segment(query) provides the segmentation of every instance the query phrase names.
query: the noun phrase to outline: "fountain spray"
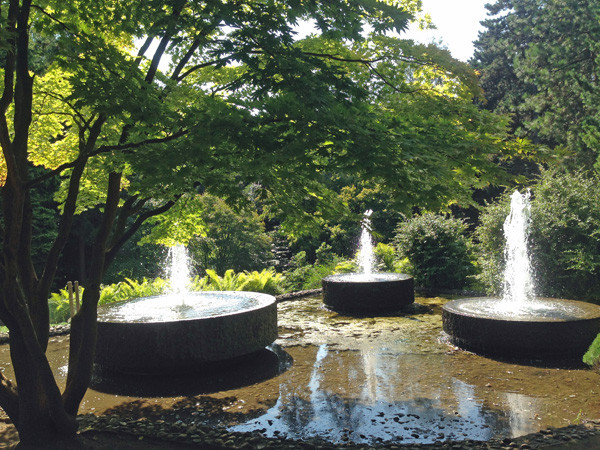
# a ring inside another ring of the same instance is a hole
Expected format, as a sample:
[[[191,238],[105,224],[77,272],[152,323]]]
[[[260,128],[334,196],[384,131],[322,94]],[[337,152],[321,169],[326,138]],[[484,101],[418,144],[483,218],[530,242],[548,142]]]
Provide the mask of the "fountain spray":
[[[169,264],[170,294],[182,298],[182,304],[185,303],[185,298],[190,289],[190,274],[189,259],[187,249],[184,245],[179,244],[169,248],[169,255],[168,253]]]
[[[503,228],[506,241],[505,252],[506,265],[504,270],[503,301],[513,303],[517,308],[534,299],[534,286],[532,274],[532,267],[528,250],[528,239],[531,214],[530,192],[528,189],[523,195],[516,191],[511,195],[510,213],[506,218]]]
[[[357,255],[358,264],[360,272],[364,274],[369,274],[373,273],[374,259],[373,241],[371,234],[371,224],[370,217],[373,211],[369,209],[364,212],[362,221],[361,222],[361,233]]]

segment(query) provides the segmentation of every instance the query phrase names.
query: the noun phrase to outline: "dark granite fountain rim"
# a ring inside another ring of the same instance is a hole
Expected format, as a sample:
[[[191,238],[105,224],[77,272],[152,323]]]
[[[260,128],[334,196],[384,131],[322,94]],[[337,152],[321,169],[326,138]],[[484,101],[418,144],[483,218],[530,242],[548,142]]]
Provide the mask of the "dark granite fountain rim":
[[[166,324],[204,319],[212,319],[218,317],[232,316],[262,309],[276,303],[276,297],[269,294],[250,291],[196,291],[186,294],[192,297],[208,296],[219,297],[244,298],[248,300],[254,300],[255,303],[233,310],[207,316],[194,316],[183,318],[178,318],[171,320],[154,320],[130,321],[127,319],[118,319],[102,317],[103,312],[122,305],[139,303],[150,300],[154,300],[163,297],[167,298],[170,294],[162,294],[151,296],[134,298],[114,303],[102,305],[98,306],[98,323],[128,323],[140,326],[162,324]]]
[[[323,278],[322,280],[328,283],[354,283],[358,284],[363,283],[383,283],[407,280],[412,278],[410,275],[401,273],[383,272],[375,272],[370,274],[356,273],[343,273],[330,275]]]
[[[461,308],[463,304],[479,302],[483,304],[496,303],[502,300],[498,297],[474,297],[472,298],[464,298],[451,301],[444,305],[442,308],[450,313],[484,320],[514,322],[565,322],[574,321],[597,320],[600,316],[600,306],[583,301],[551,298],[537,298],[532,301],[533,304],[543,306],[548,304],[559,305],[563,310],[553,310],[551,314],[549,310],[540,309],[528,311],[522,311],[518,314],[511,315],[507,313],[505,314],[497,311],[493,313],[483,310],[475,311]],[[569,309],[570,314],[564,310]]]

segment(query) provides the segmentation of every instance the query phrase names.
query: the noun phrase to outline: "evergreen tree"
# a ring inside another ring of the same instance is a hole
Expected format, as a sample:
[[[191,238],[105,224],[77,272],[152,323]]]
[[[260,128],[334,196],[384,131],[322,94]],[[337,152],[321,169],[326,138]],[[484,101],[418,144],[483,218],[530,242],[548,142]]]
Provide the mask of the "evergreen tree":
[[[490,17],[482,23],[487,28],[479,37],[472,65],[481,71],[481,81],[488,100],[487,107],[495,111],[512,113],[516,133],[552,147],[560,147],[569,151],[575,164],[589,168],[598,163],[600,151],[600,88],[597,72],[600,61],[600,4],[594,0],[501,0],[486,6]]]

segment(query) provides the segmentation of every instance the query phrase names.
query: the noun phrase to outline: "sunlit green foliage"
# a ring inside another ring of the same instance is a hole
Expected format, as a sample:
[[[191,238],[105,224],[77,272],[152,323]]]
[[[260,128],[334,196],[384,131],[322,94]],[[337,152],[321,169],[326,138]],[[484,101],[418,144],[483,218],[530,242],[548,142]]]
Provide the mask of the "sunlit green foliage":
[[[505,240],[503,232],[503,224],[510,211],[510,204],[509,193],[505,193],[502,197],[491,203],[487,204],[482,208],[482,212],[479,217],[479,224],[474,233],[475,248],[475,253],[477,261],[477,270],[476,278],[482,287],[488,294],[501,295],[503,287],[504,256]]]
[[[376,266],[376,270],[382,272],[395,272],[397,264],[396,263],[396,252],[395,248],[391,245],[380,242],[374,247],[374,253]]]
[[[469,281],[469,276],[475,272],[471,259],[469,238],[466,233],[467,225],[461,220],[451,217],[427,213],[412,218],[399,224],[395,240],[395,244],[400,258],[408,258],[412,272],[418,285],[430,289],[459,289],[465,287]]]
[[[591,345],[588,350],[583,357],[583,362],[588,365],[600,369],[600,335],[598,335]]]
[[[262,271],[242,272],[237,273],[232,269],[225,271],[224,276],[219,276],[215,271],[208,269],[204,284],[200,283],[202,290],[235,291],[250,291],[261,292],[276,295],[283,293],[282,280],[282,274],[278,274],[272,269],[263,269]]]
[[[168,286],[168,282],[166,280],[159,278],[152,280],[144,279],[140,282],[135,280],[127,279],[125,281],[102,287],[99,304],[103,304],[116,302],[134,298],[147,297],[157,295],[164,293]]]
[[[223,274],[228,268],[239,272],[246,270],[257,270],[268,266],[273,256],[271,252],[272,240],[266,232],[264,224],[256,211],[248,207],[241,208],[236,211],[229,206],[221,199],[205,194],[199,200],[199,214],[205,226],[205,233],[195,236],[190,240],[188,248],[195,265],[200,269],[213,269],[218,273]]]
[[[306,261],[306,253],[302,251],[294,255],[291,262],[290,267],[284,274],[284,283],[286,291],[295,291],[321,288],[321,282],[322,278],[335,273],[337,265],[345,261],[345,260],[333,254],[327,261],[320,263],[316,262],[312,264]]]
[[[48,301],[49,305],[50,313],[50,323],[54,324],[59,323],[66,322],[70,317],[70,308],[69,295],[66,289],[63,289],[56,293],[52,293]]]
[[[535,197],[532,203],[532,234],[533,248],[532,255],[536,271],[536,284],[541,293],[548,296],[585,299],[600,302],[600,177],[583,173],[571,173],[545,172],[534,188]]]

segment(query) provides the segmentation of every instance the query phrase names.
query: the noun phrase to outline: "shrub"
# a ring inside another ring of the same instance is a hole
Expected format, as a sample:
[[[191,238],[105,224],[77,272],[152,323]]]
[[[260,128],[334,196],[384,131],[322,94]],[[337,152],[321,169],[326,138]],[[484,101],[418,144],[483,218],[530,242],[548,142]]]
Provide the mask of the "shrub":
[[[396,268],[396,251],[394,247],[390,245],[381,242],[376,245],[374,249],[374,253],[376,261],[376,270],[382,272],[394,272]]]
[[[316,257],[316,264],[318,265],[329,264],[333,262],[338,256],[333,252],[332,246],[325,242],[322,242],[318,249],[315,251]]]
[[[310,268],[310,269],[306,274],[306,276],[301,286],[301,290],[310,289],[316,289],[322,287],[321,279],[336,272],[335,271],[335,268],[342,258],[337,258],[336,260],[329,263],[323,264],[316,264]]]
[[[306,251],[301,251],[293,255],[291,259],[288,270],[284,271],[284,283],[286,291],[294,291],[301,290],[304,282],[308,275],[308,272],[312,269],[312,265],[308,264],[306,258]]]
[[[357,272],[359,269],[358,265],[355,259],[351,260],[344,260],[338,263],[334,268],[333,272],[336,273],[350,273]]]
[[[433,289],[453,289],[462,288],[467,284],[469,276],[475,271],[470,256],[470,242],[466,235],[467,226],[463,221],[450,217],[427,213],[410,219],[398,225],[395,242],[400,259],[407,258],[417,285]]]
[[[326,247],[322,246],[325,250],[321,257],[326,256],[324,262],[319,262],[312,264],[306,262],[306,253],[302,251],[292,257],[290,268],[284,275],[284,283],[286,291],[294,291],[321,288],[321,279],[326,276],[336,273],[337,269],[340,264],[348,265],[347,261],[331,252]]]
[[[490,295],[501,295],[502,289],[504,265],[504,254],[505,240],[503,232],[503,225],[510,210],[510,198],[506,195],[494,203],[488,204],[483,208],[479,218],[479,225],[476,229],[474,234],[476,261],[478,272],[475,278],[478,280],[483,289]]]
[[[600,301],[600,179],[596,176],[587,176],[582,173],[564,174],[548,171],[543,174],[534,191],[535,197],[532,203],[532,233],[534,264],[536,271],[537,288],[542,295]]]
[[[193,261],[197,262],[202,269],[211,269],[220,274],[224,274],[226,270],[231,269],[240,273],[244,270],[255,270],[267,266],[273,258],[271,250],[272,239],[265,231],[263,222],[255,211],[249,210],[235,211],[220,198],[205,194],[196,199],[199,203],[198,212],[205,225],[204,234],[194,236],[189,243],[189,251]]]

